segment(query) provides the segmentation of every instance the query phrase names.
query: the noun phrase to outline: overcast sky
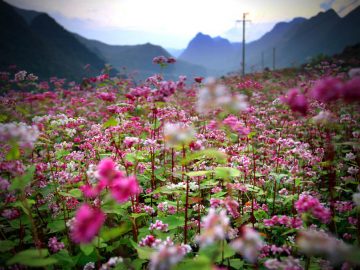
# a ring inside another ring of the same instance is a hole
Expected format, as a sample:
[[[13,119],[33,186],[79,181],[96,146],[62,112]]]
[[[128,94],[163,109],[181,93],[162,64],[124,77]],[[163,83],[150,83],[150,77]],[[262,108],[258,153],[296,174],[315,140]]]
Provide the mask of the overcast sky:
[[[242,12],[249,12],[248,17],[251,21],[247,26],[247,40],[251,41],[258,38],[273,27],[276,22],[287,21],[295,17],[311,17],[322,11],[332,8],[342,17],[354,8],[360,5],[360,0],[101,0],[5,0],[6,2],[21,8],[45,12],[49,14],[68,30],[75,32],[88,38],[97,39],[110,44],[139,44],[149,42],[160,45],[166,48],[185,48],[190,40],[199,32],[213,36],[221,36],[233,41],[240,41],[242,37],[241,25],[236,25],[235,21],[242,18]]]

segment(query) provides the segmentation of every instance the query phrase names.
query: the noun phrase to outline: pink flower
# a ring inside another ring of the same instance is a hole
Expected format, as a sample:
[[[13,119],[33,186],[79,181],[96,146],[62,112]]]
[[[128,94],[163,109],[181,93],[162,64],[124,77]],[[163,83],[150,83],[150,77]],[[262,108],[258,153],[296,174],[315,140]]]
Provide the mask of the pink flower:
[[[297,89],[295,88],[290,90],[289,91],[286,97],[281,97],[281,100],[286,103],[288,104],[292,111],[301,113],[302,115],[306,115],[308,108],[308,103],[304,95],[300,93],[301,92]]]
[[[312,195],[303,194],[302,196],[301,194],[299,200],[295,203],[295,207],[296,209],[300,214],[306,212],[310,212],[314,217],[319,219],[320,221],[324,223],[328,223],[330,221],[331,217],[331,213],[329,209],[324,207],[317,198],[310,196]]]
[[[337,78],[329,77],[319,81],[318,80],[311,92],[312,97],[322,102],[328,102],[337,100],[340,97],[343,85],[343,83]]]
[[[194,80],[196,83],[201,83],[203,81],[204,77],[195,77]]]
[[[137,181],[135,176],[131,176],[129,177],[125,177],[116,179],[110,187],[111,192],[114,199],[120,203],[126,202],[129,198],[129,197],[140,193],[140,189]]]
[[[83,193],[86,198],[94,198],[99,195],[103,188],[102,184],[101,186],[100,184],[94,187],[90,186],[92,185],[86,184],[88,185],[81,186],[80,189]]]
[[[105,214],[99,209],[91,207],[87,204],[83,204],[77,211],[75,216],[75,220],[71,232],[71,236],[74,242],[79,243],[88,243],[92,241],[92,240],[98,233],[105,220]]]
[[[117,179],[121,178],[125,175],[122,172],[117,169],[116,164],[111,158],[106,158],[102,160],[101,160],[98,166],[98,174],[100,178],[100,181],[105,183],[106,185],[110,185],[111,183]]]
[[[343,99],[347,102],[359,102],[360,100],[360,77],[356,77],[351,80],[345,83],[344,88],[343,86],[342,91]]]

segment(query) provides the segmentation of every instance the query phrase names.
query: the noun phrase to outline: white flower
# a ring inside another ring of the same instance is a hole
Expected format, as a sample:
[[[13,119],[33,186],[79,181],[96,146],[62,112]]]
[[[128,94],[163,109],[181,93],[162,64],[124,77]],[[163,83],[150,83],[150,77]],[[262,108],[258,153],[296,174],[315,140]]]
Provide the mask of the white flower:
[[[259,233],[253,229],[247,226],[246,226],[242,228],[242,236],[238,238],[231,242],[231,247],[236,251],[242,255],[246,260],[252,263],[256,262],[258,256],[261,249],[264,245],[264,243]]]

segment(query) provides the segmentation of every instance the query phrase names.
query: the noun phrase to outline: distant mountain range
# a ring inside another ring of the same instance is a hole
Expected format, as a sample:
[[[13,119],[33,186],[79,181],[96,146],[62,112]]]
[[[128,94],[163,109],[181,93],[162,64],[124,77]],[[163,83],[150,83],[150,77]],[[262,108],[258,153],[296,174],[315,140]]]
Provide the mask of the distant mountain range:
[[[6,70],[8,66],[15,64],[20,68],[37,75],[42,78],[47,78],[54,76],[79,81],[84,77],[99,75],[107,62],[115,68],[112,72],[112,76],[118,72],[128,75],[133,73],[138,81],[160,72],[160,68],[151,61],[156,56],[163,55],[167,57],[171,56],[166,50],[161,47],[149,43],[135,46],[114,46],[93,40],[89,40],[66,30],[47,14],[38,12],[25,10],[14,7],[0,0],[0,33],[1,37],[0,48],[0,70]],[[168,66],[163,72],[167,79],[174,79],[180,75],[185,75],[192,77],[206,74],[205,68],[179,60],[176,64]]]
[[[289,22],[283,22],[276,24],[272,30],[257,40],[246,44],[246,72],[248,72],[262,69],[262,53],[264,57],[263,62],[265,67],[272,67],[273,53],[273,48],[275,48],[275,62],[276,68],[281,68],[296,65],[300,65],[316,55],[321,54],[333,55],[342,51],[346,46],[353,45],[360,42],[360,7],[358,7],[341,19],[336,12],[331,9],[325,12],[321,12],[315,16],[309,19],[301,18],[296,18]],[[222,75],[228,72],[240,70],[242,60],[241,51],[242,43],[231,43],[227,40],[220,37],[212,38],[199,32],[190,42],[188,46],[180,56],[179,59],[207,67],[210,74]]]
[[[0,69],[4,70],[10,65],[16,64],[19,68],[24,69],[37,75],[43,78],[48,78],[52,76],[56,76],[73,80],[79,80],[85,76],[92,76],[98,74],[104,66],[105,62],[96,55],[90,51],[71,34],[58,24],[50,17],[46,14],[42,13],[22,11],[16,9],[4,2],[0,0],[0,34],[1,38],[0,45]],[[86,64],[90,64],[90,69],[83,69]]]
[[[163,48],[149,43],[145,44],[132,46],[110,45],[94,40],[90,40],[66,30],[47,14],[33,11],[23,10],[12,6],[0,0],[0,71],[6,70],[9,65],[15,64],[20,68],[35,74],[44,79],[53,76],[79,81],[84,77],[99,75],[107,62],[114,67],[112,75],[119,73],[127,75],[135,73],[135,79],[142,80],[160,71],[160,67],[152,63],[152,59],[156,56],[163,55],[167,57],[172,55]],[[272,67],[272,51],[276,47],[276,67],[281,68],[304,63],[311,57],[316,56],[321,53],[330,55],[341,52],[346,46],[355,44],[360,42],[360,6],[341,19],[333,9],[320,13],[310,19],[296,18],[289,22],[283,22],[276,24],[274,28],[257,40],[246,44],[246,72],[262,69],[262,53],[265,67]],[[170,65],[162,71],[167,79],[175,79],[180,75],[185,75],[191,78],[195,76],[217,76],[240,70],[241,62],[241,43],[232,43],[221,37],[212,38],[199,32],[190,42],[185,50],[171,50],[172,54],[180,54],[175,65]]]

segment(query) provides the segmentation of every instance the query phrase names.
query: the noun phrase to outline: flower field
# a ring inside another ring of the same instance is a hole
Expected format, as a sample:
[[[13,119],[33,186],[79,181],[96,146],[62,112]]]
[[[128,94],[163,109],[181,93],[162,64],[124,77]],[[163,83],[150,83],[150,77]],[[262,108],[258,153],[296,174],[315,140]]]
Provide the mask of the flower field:
[[[127,79],[111,78],[105,74],[84,80],[81,85],[56,78],[41,82],[34,75],[24,72],[1,72],[0,85],[3,94],[0,98],[0,194],[1,198],[0,211],[0,269],[149,269],[153,270],[190,269],[354,269],[360,265],[360,213],[359,167],[360,107],[360,77],[345,62],[336,60],[307,66],[301,70],[286,70],[253,74],[244,78],[233,76],[216,79],[196,77],[194,81],[181,77],[176,81],[169,81],[156,74],[138,85]],[[157,57],[154,61],[164,69],[168,63],[176,65],[175,60]]]

